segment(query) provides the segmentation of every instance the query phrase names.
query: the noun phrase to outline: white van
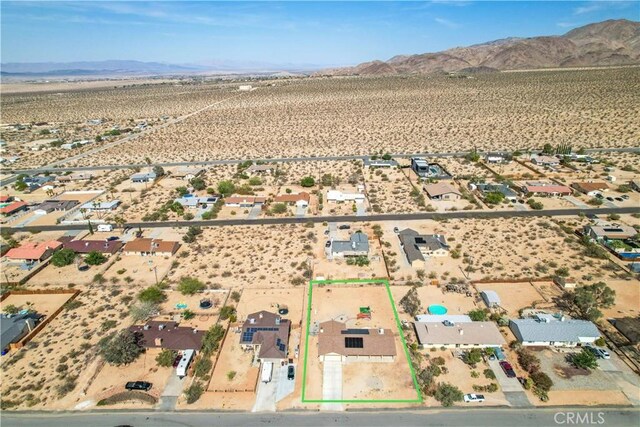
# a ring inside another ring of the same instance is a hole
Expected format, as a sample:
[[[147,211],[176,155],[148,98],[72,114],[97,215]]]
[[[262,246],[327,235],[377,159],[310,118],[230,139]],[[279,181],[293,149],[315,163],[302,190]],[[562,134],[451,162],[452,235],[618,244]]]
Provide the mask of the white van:
[[[99,224],[97,227],[97,231],[100,232],[109,232],[113,231],[113,225],[109,224]]]

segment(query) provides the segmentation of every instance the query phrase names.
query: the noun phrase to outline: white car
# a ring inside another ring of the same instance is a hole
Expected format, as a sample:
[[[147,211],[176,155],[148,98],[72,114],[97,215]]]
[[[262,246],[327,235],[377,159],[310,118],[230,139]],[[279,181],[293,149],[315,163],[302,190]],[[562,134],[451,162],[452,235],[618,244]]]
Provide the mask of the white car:
[[[464,396],[464,400],[466,403],[477,402],[484,402],[485,399],[483,395],[479,394],[465,394]]]

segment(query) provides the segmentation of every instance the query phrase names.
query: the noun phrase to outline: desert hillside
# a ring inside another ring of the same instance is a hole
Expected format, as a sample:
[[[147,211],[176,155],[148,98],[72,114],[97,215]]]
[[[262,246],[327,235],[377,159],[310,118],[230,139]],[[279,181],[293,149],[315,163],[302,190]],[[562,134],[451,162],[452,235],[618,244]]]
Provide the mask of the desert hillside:
[[[441,52],[410,55],[398,55],[385,62],[379,60],[363,63],[353,67],[325,70],[319,73],[323,75],[372,75],[395,74],[423,74],[480,69],[484,71],[596,66],[627,65],[640,64],[640,22],[621,19],[591,24],[572,30],[561,36],[545,36],[529,38],[509,38],[466,47],[458,47]]]

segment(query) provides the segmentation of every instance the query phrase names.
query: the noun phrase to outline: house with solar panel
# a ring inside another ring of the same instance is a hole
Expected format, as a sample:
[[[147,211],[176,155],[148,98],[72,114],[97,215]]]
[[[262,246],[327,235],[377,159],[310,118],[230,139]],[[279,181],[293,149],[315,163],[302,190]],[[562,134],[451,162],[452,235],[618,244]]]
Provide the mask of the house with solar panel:
[[[347,328],[345,323],[332,320],[320,324],[318,339],[318,346],[319,358],[320,362],[330,361],[353,362],[394,362],[397,354],[395,339],[391,329],[375,328],[365,328],[357,329]]]
[[[279,362],[284,359],[287,359],[289,335],[291,326],[290,320],[281,318],[278,314],[268,312],[263,310],[249,315],[242,327],[240,344],[243,349],[250,349],[254,351],[254,358],[256,362],[263,362],[268,361]]]

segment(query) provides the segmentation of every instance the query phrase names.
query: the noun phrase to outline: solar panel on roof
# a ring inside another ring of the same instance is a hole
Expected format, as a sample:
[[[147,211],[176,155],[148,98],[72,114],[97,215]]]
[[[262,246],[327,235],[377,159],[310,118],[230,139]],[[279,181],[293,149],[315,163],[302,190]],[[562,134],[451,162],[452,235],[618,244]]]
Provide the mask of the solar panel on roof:
[[[359,337],[345,337],[345,348],[363,348],[363,338]]]

